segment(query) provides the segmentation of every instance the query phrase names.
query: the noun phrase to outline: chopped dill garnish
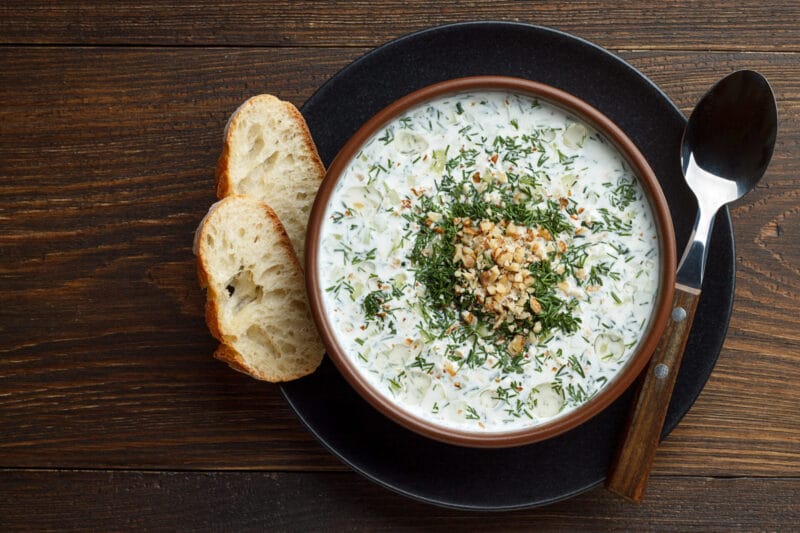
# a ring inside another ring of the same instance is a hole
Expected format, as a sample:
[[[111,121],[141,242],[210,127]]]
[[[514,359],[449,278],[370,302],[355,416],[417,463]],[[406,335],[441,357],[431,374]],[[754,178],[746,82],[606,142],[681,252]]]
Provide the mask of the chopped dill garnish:
[[[456,231],[455,225],[450,222],[442,227],[443,233],[436,233],[432,228],[422,225],[417,235],[410,257],[413,264],[416,280],[425,286],[427,295],[433,305],[440,308],[452,304],[454,289],[456,282],[456,265],[453,259],[455,251],[454,239]]]
[[[613,214],[606,208],[600,208],[598,211],[603,219],[602,222],[596,221],[592,224],[591,230],[605,230],[617,233],[621,235],[628,235],[632,228],[632,221],[625,222],[619,217]]]
[[[610,199],[611,205],[619,209],[623,210],[629,205],[637,200],[638,196],[635,184],[632,180],[626,180],[622,179],[619,183],[617,187],[613,190]]]
[[[578,373],[582,379],[586,377],[583,367],[580,363],[575,355],[571,355],[569,358],[570,366],[571,364],[571,369]]]
[[[431,372],[435,366],[434,363],[428,361],[423,357],[421,355],[417,355],[413,363],[409,365],[409,368],[417,368],[427,373]]]
[[[527,408],[527,404],[520,399],[516,398],[513,404],[509,408],[505,409],[506,413],[516,418],[521,418],[523,415],[530,419],[534,418],[533,417],[530,412]]]
[[[402,386],[399,380],[399,375],[398,378],[389,378],[388,380],[393,391],[398,391],[402,389]]]
[[[393,141],[395,137],[394,132],[392,127],[386,129],[383,136],[378,139],[380,141],[385,145],[389,144]]]
[[[518,392],[512,387],[504,387],[500,386],[496,388],[495,394],[492,398],[507,404],[509,404],[511,399],[518,396]]]
[[[573,163],[577,156],[576,155],[570,156],[568,156],[563,153],[559,150],[557,150],[557,152],[559,159],[559,163],[566,165]]]
[[[349,282],[344,279],[340,279],[337,283],[333,285],[326,288],[325,291],[331,293],[338,298],[341,290],[344,289],[348,292],[352,300],[354,292],[354,287]]]
[[[619,274],[611,270],[611,266],[606,262],[601,262],[591,267],[586,281],[589,285],[598,286],[603,285],[603,276],[613,279],[617,282],[620,278]]]
[[[382,306],[385,300],[385,292],[381,290],[376,290],[367,295],[362,302],[362,309],[368,321],[374,319],[382,309]]]
[[[585,390],[580,383],[577,387],[571,383],[567,385],[566,392],[570,400],[576,404],[580,404],[588,400],[589,396]]]

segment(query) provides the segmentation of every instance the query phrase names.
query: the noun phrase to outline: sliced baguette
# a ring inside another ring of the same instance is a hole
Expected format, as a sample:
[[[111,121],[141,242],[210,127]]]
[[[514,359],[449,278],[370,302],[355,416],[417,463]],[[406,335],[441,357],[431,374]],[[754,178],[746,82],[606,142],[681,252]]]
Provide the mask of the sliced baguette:
[[[226,362],[233,368],[259,379],[274,382],[293,380],[313,372],[321,362],[324,349],[310,315],[301,268],[283,227],[275,212],[263,202],[244,196],[234,195],[215,203],[201,222],[195,235],[194,251],[198,258],[198,275],[201,286],[207,288],[206,320],[213,336],[222,343],[213,356]]]
[[[231,116],[225,130],[223,150],[216,169],[216,181],[217,197],[223,198],[231,194],[243,194],[263,201],[272,206],[283,224],[300,261],[304,261],[304,244],[309,213],[325,171],[305,121],[296,106],[267,94],[252,97],[242,104]]]

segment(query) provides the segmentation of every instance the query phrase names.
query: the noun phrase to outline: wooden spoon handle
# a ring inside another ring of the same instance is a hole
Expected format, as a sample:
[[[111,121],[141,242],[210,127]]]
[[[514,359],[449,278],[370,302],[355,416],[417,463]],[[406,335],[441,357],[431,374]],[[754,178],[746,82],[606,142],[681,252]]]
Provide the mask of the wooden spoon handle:
[[[635,502],[640,502],[643,496],[661,434],[664,422],[699,299],[700,291],[676,284],[672,313],[659,343],[645,372],[618,450],[607,479],[607,489]]]

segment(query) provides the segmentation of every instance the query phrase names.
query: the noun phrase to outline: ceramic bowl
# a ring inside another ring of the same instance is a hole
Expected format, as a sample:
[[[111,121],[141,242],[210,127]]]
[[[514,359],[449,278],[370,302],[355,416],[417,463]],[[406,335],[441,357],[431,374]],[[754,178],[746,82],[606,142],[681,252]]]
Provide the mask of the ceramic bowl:
[[[487,448],[519,446],[551,438],[575,427],[599,413],[621,395],[643,370],[654,350],[666,323],[674,291],[676,255],[675,237],[667,203],[656,177],[643,156],[634,144],[617,125],[593,107],[574,96],[556,88],[524,79],[495,76],[482,76],[449,80],[420,89],[392,103],[369,120],[348,140],[330,166],[318,192],[310,216],[307,233],[305,274],[308,295],[313,317],[331,360],[350,385],[378,411],[408,429],[430,438],[456,445]],[[593,127],[614,145],[637,177],[650,205],[656,225],[659,250],[659,280],[656,301],[646,328],[636,350],[605,387],[587,401],[569,412],[537,425],[506,431],[469,430],[440,424],[413,413],[377,390],[338,340],[326,306],[318,262],[323,222],[330,198],[338,181],[352,159],[372,135],[404,112],[434,98],[458,93],[483,90],[512,92],[544,100]]]

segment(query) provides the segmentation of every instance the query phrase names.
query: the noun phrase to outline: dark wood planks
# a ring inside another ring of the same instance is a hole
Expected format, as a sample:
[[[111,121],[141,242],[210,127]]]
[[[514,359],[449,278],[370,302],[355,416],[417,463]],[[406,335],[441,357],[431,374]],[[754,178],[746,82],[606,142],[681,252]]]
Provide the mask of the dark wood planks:
[[[331,1],[295,2],[287,0],[271,2],[243,1],[221,2],[139,2],[134,4],[109,1],[56,3],[44,1],[12,0],[0,6],[0,43],[53,44],[235,45],[284,46],[374,46],[407,33],[446,23],[476,20],[509,20],[549,26],[581,36],[610,48],[643,49],[800,51],[800,7],[795,3],[751,2],[663,2],[652,0],[630,3],[618,3],[590,0],[571,2],[488,2],[448,0],[440,2],[411,3],[395,0],[364,2]]]
[[[0,526],[8,530],[79,528],[109,530],[155,529],[162,530],[227,529],[313,531],[325,529],[337,531],[415,528],[449,530],[479,526],[481,530],[546,530],[553,529],[695,531],[778,530],[796,527],[800,517],[800,479],[727,479],[664,477],[652,479],[646,501],[638,506],[629,504],[600,488],[545,508],[502,513],[470,512],[437,508],[403,498],[350,473],[227,473],[100,471],[0,471],[0,493],[16,496],[0,499]]]
[[[353,48],[243,48],[1,47],[0,66],[0,283],[6,295],[0,316],[0,467],[263,469],[337,469],[342,468],[295,420],[273,386],[249,380],[209,357],[215,345],[205,329],[190,247],[194,228],[213,199],[212,175],[227,115],[247,96],[267,90],[300,104],[332,74],[365,51]],[[800,295],[800,242],[796,222],[800,192],[796,155],[800,139],[800,66],[799,54],[692,53],[650,51],[623,54],[686,109],[719,77],[736,68],[758,68],[772,81],[778,94],[782,125],[774,161],[763,186],[733,209],[739,270],[736,309],[729,336],[715,373],[693,410],[658,452],[655,474],[794,476],[800,475],[800,389],[792,385],[800,379],[800,319],[795,311]]]
[[[203,323],[203,296],[197,285],[191,245],[194,229],[214,198],[213,171],[227,117],[246,96],[270,90],[299,104],[334,71],[358,54],[358,50],[173,50],[101,48],[0,48],[0,140],[0,215],[4,225],[0,240],[0,284],[12,294],[0,310],[0,435],[1,465],[68,466],[72,465],[246,467],[295,468],[307,462],[323,469],[339,466],[303,429],[286,407],[275,386],[252,381],[209,358],[215,346]],[[296,65],[312,61],[315,69],[299,77]]]

